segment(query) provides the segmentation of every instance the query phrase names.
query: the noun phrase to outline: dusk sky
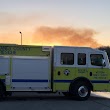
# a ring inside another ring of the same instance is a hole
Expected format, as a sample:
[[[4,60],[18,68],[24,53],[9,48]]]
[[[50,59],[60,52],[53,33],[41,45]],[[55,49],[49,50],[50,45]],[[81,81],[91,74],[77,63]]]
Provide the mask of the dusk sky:
[[[0,43],[9,43],[20,44],[20,35],[19,31],[21,31],[23,35],[23,44],[28,45],[28,44],[41,45],[62,45],[89,46],[93,47],[102,46],[110,46],[110,0],[0,0]]]

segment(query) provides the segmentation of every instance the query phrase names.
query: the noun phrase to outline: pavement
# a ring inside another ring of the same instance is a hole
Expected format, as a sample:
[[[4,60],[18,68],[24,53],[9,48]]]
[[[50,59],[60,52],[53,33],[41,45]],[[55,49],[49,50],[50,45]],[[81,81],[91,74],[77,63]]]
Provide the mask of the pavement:
[[[110,110],[110,93],[92,93],[91,97],[86,101],[77,101],[73,99],[68,98],[64,96],[61,94],[59,95],[58,93],[54,94],[50,93],[52,94],[41,94],[41,93],[39,94],[34,92],[30,93],[25,92],[21,93],[12,93],[14,94],[10,97],[5,98],[4,100],[0,102],[0,110]]]

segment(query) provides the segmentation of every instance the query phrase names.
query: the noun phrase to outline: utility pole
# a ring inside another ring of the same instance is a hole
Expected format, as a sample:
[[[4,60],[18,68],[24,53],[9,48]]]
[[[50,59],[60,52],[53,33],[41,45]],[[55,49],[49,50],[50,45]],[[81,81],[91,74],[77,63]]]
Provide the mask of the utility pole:
[[[21,38],[21,46],[22,44],[22,32],[20,30]]]

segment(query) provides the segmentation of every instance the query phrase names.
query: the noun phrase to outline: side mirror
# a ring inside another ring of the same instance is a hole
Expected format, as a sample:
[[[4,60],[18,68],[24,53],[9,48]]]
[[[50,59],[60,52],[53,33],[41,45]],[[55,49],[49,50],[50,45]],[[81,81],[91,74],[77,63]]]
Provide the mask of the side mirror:
[[[102,59],[102,66],[105,67],[106,65],[105,61],[106,60]]]

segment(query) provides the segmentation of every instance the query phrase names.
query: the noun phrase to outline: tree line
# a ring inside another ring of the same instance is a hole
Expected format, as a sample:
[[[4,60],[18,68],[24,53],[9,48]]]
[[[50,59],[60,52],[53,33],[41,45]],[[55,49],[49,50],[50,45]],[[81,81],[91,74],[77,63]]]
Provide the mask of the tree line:
[[[100,50],[106,51],[110,62],[110,46],[103,46],[98,48]]]

